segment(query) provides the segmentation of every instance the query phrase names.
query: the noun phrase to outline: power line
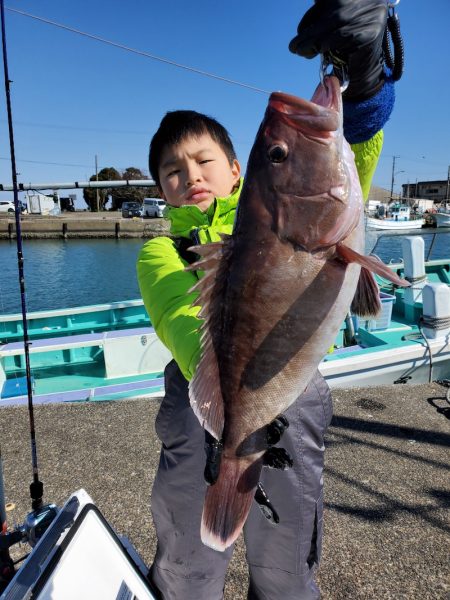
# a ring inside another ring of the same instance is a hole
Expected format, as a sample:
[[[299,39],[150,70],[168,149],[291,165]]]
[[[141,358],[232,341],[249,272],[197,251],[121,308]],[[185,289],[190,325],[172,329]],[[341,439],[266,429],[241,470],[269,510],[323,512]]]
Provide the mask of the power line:
[[[52,162],[46,162],[33,160],[21,159],[17,159],[17,162],[22,162],[38,164],[47,165],[82,168],[93,168],[93,165],[75,164],[64,163]],[[0,160],[3,160],[10,161],[10,158],[6,157],[0,157]]]
[[[121,130],[101,128],[85,127],[79,127],[71,125],[60,124],[40,123],[36,123],[24,121],[20,121],[14,120],[14,125],[17,126],[36,127],[40,128],[57,129],[64,129],[78,131],[82,131],[102,133],[107,133],[133,135],[137,135],[148,136],[147,132],[143,131],[127,130]],[[0,122],[4,123],[7,121],[4,119],[0,119]]]
[[[207,77],[212,78],[227,83],[269,95],[269,91],[247,84],[195,68],[140,50],[88,33],[45,18],[41,17],[16,9],[5,7],[8,11],[16,13],[36,20],[94,40],[138,55],[198,74]]]

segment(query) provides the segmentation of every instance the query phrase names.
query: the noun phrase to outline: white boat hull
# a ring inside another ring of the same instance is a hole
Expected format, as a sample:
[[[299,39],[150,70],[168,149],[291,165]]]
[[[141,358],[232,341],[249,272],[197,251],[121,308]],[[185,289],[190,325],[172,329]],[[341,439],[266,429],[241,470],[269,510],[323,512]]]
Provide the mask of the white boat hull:
[[[436,226],[439,227],[450,227],[450,213],[435,213],[433,216],[436,222]]]
[[[322,361],[319,368],[331,389],[340,388],[365,387],[384,385],[391,385],[395,383],[410,383],[415,384],[428,383],[430,379],[430,355],[427,347],[423,339],[412,346],[399,347],[382,351],[372,351],[367,353],[341,358],[337,360]],[[448,337],[429,341],[432,357],[432,380],[446,379],[450,377],[450,341]]]
[[[385,219],[379,219],[368,217],[366,221],[366,226],[368,229],[381,230],[400,230],[419,229],[423,227],[425,223],[424,219],[410,220],[404,220],[404,221]]]

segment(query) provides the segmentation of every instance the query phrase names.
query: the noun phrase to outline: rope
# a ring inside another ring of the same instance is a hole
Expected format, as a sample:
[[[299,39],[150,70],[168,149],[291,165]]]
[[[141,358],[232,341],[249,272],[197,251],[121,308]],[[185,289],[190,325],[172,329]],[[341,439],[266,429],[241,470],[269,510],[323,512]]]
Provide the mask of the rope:
[[[393,6],[391,5],[383,40],[383,53],[385,62],[387,66],[392,72],[392,79],[397,82],[401,77],[403,73],[404,63],[404,46],[400,28],[400,22]],[[394,54],[392,54],[391,47],[391,42],[392,42]]]
[[[425,281],[426,281],[427,277],[425,274],[417,277],[409,277],[405,276],[404,278],[413,285],[413,284],[418,283]]]
[[[420,275],[422,276],[414,277],[409,277],[405,276],[404,279],[405,279],[412,284],[411,285],[408,289],[418,291],[422,291],[423,287],[424,286],[419,286],[415,287],[414,284],[418,284],[423,283],[427,281],[427,276],[425,275]]]
[[[423,332],[423,327],[436,330],[444,329],[450,326],[450,316],[446,317],[434,317],[423,315],[419,320],[418,324],[420,333],[416,334],[408,334],[402,337],[403,340],[416,340],[422,338],[427,346],[428,353],[430,358],[429,363],[429,383],[432,383],[433,367],[433,356],[429,341]]]
[[[429,362],[429,379],[428,383],[431,383],[433,379],[432,380],[433,368],[433,356],[429,341],[427,337],[425,335],[423,331],[423,318],[422,316],[419,320],[419,329],[420,333],[426,344],[428,351],[430,359]]]
[[[444,329],[450,327],[450,316],[444,317],[434,317],[423,315],[421,319],[423,326],[430,329],[439,330]]]

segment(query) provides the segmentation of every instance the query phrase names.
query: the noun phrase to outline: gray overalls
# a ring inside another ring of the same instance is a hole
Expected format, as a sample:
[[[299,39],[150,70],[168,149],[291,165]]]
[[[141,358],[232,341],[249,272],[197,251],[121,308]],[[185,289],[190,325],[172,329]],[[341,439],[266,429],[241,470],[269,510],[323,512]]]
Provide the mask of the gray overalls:
[[[314,570],[320,559],[322,535],[324,434],[331,420],[332,406],[329,388],[322,376],[317,372],[307,389],[285,412],[290,424],[279,444],[286,449],[294,460],[294,468],[284,471],[263,468],[261,481],[280,518],[279,525],[273,525],[264,517],[256,503],[254,503],[244,528],[247,557],[250,575],[249,600],[316,600],[321,596],[314,580]],[[203,545],[200,538],[200,524],[206,485],[203,478],[205,464],[204,433],[189,404],[188,385],[174,360],[165,369],[166,392],[156,419],[156,431],[162,444],[159,466],[152,492],[152,510],[158,541],[156,556],[149,577],[164,600],[220,600],[223,596],[225,575],[232,553],[232,547],[222,554]]]

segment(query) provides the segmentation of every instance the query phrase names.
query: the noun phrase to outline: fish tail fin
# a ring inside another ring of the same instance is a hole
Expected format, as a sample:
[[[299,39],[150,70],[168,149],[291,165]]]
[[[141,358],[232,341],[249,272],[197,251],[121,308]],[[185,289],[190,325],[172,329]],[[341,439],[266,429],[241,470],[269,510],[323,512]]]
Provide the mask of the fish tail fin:
[[[381,310],[381,304],[379,296],[379,287],[374,277],[370,271],[364,267],[361,267],[360,277],[359,278],[356,291],[351,306],[351,311],[355,314],[362,317],[377,316]]]
[[[249,464],[248,460],[222,457],[219,477],[216,483],[207,489],[203,510],[201,528],[201,538],[203,543],[215,550],[222,552],[236,540],[243,527],[251,507],[261,470],[261,460]]]

